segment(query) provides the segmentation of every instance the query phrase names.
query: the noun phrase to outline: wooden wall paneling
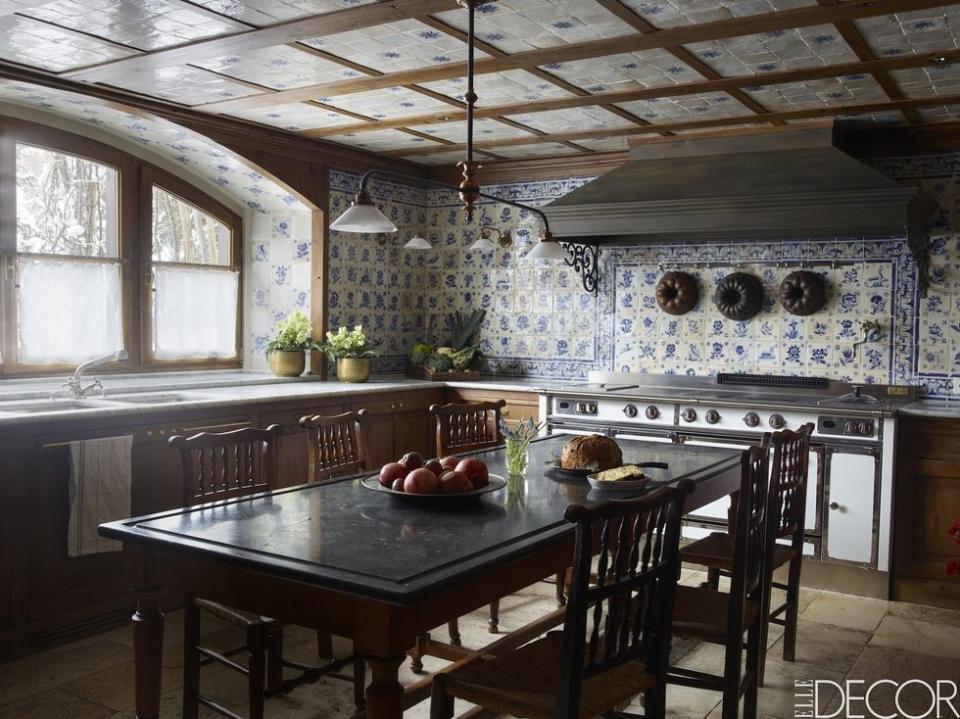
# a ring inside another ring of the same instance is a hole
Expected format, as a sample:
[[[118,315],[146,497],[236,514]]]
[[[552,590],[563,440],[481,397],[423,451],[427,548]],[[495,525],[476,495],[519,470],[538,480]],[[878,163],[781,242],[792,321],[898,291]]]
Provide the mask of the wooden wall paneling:
[[[11,594],[12,590],[11,569],[11,562],[15,538],[13,534],[11,523],[7,521],[0,521],[0,632],[11,625]],[[0,441],[0,507],[11,507],[13,480],[13,463],[11,441]]]

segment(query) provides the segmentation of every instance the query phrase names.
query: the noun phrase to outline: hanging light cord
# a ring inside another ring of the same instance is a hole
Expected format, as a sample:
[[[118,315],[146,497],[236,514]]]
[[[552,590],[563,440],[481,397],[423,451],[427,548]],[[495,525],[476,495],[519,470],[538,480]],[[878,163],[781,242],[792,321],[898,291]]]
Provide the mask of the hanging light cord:
[[[467,106],[467,139],[466,158],[467,162],[473,162],[473,138],[474,110],[477,97],[474,87],[474,68],[475,14],[476,0],[466,0],[468,11],[468,44],[467,67],[467,91],[465,95]]]

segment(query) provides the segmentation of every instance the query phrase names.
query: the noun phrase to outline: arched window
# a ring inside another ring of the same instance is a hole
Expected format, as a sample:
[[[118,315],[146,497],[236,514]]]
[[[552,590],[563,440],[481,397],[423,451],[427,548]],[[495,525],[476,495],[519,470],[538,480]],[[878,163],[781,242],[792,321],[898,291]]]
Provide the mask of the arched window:
[[[6,375],[60,372],[90,358],[123,349],[129,353],[128,369],[155,367],[220,367],[241,365],[241,222],[234,213],[188,183],[115,148],[46,127],[7,120],[0,135],[0,251],[3,272],[0,278],[0,372]]]

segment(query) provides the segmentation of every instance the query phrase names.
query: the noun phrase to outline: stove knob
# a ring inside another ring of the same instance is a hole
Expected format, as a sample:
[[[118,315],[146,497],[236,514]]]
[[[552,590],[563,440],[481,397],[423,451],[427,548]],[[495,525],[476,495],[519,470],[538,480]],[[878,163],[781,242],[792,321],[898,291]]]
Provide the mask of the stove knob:
[[[713,425],[718,423],[721,418],[719,412],[713,409],[709,409],[705,414],[705,421],[709,424]]]
[[[855,434],[857,430],[857,425],[854,423],[849,421],[844,423],[843,430],[844,435],[851,435]]]
[[[768,420],[769,426],[775,430],[779,430],[784,428],[786,424],[786,420],[781,414],[775,413],[770,416]]]
[[[746,426],[752,428],[759,426],[760,422],[760,417],[756,412],[750,411],[742,418]]]
[[[697,415],[696,411],[692,408],[685,408],[681,413],[681,418],[685,421],[689,423],[693,422],[697,419]]]
[[[624,414],[629,418],[633,418],[637,417],[638,413],[638,408],[633,404],[627,404],[623,410]]]
[[[648,405],[645,410],[645,415],[647,419],[652,420],[657,419],[660,415],[660,410],[654,405]]]

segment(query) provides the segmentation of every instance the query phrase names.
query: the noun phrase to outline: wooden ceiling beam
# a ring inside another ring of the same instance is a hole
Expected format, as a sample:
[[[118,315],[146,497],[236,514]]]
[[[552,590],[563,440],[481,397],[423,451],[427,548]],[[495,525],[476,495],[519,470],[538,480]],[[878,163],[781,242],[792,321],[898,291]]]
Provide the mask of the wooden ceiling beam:
[[[646,34],[656,33],[661,30],[618,0],[596,0],[597,3],[639,32]],[[711,66],[686,48],[680,45],[663,48],[678,60],[689,66],[705,78],[712,80],[719,79],[723,76]],[[747,93],[735,88],[727,93],[749,109],[758,114],[765,114],[770,111]]]
[[[833,117],[850,114],[862,114],[943,105],[960,104],[960,94],[954,94],[870,103],[832,106],[801,110],[770,112],[767,117],[751,115],[662,123],[657,125],[657,129],[678,131],[728,127],[732,125],[759,124],[773,120],[791,121]],[[610,129],[569,132],[543,135],[530,140],[522,139],[481,140],[474,143],[478,149],[503,147],[527,144],[621,137],[655,134],[653,128],[616,128]],[[460,149],[463,145],[452,145],[441,148],[422,148],[388,151],[386,155],[407,157],[430,154],[440,151],[450,151]]]
[[[622,103],[642,100],[735,90],[740,88],[766,86],[859,74],[871,74],[875,72],[937,65],[933,57],[943,57],[948,62],[960,62],[960,50],[951,50],[933,55],[908,55],[869,61],[818,66],[797,70],[775,71],[753,75],[729,77],[682,84],[594,94],[501,106],[479,107],[475,112],[477,117],[514,115],[604,104]],[[463,120],[467,116],[462,112],[426,114],[378,122],[374,125],[351,125],[302,131],[303,135],[310,137],[323,137],[346,132],[360,132],[406,125],[418,125]],[[771,118],[757,118],[762,121]]]
[[[228,55],[242,54],[251,50],[287,44],[301,40],[365,28],[459,8],[456,0],[386,0],[283,22],[252,30],[222,35],[132,57],[109,61],[60,73],[60,77],[95,82],[103,82],[135,72],[142,72],[160,68],[194,63]],[[299,99],[312,99],[308,96]]]
[[[475,64],[476,75],[516,69],[526,69],[578,60],[682,45],[720,39],[892,14],[901,12],[922,10],[956,3],[943,0],[850,0],[842,5],[823,7],[817,5],[665,29],[649,34],[637,34],[527,51],[509,55],[478,60]],[[282,91],[274,96],[257,96],[218,101],[204,105],[205,109],[220,112],[270,105],[278,101],[293,102],[312,98],[442,80],[465,75],[466,62],[457,62],[371,77],[311,85]],[[362,6],[351,10],[362,10],[370,6]]]

